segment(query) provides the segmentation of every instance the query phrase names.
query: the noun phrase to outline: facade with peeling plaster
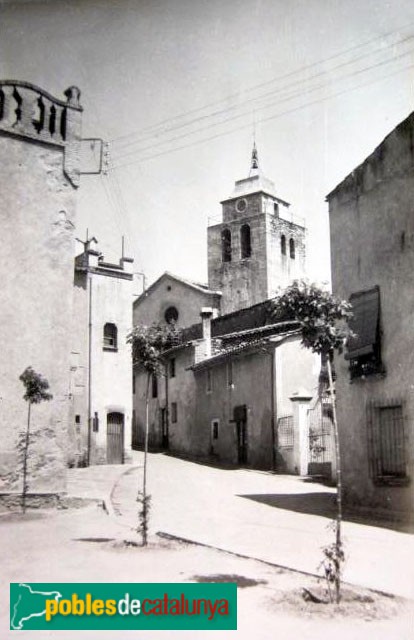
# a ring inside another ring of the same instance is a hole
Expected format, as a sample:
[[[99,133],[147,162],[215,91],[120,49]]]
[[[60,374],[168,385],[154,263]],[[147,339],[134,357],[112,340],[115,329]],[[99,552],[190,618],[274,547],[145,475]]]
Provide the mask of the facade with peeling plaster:
[[[65,487],[65,467],[70,444],[68,440],[70,343],[70,325],[72,316],[74,232],[76,213],[76,192],[79,185],[82,111],[79,101],[80,91],[75,87],[69,87],[62,101],[32,84],[15,81],[0,81],[0,179],[1,183],[0,220],[1,235],[0,268],[1,283],[0,302],[3,330],[0,340],[0,429],[2,436],[0,455],[0,485],[2,490],[21,490],[17,469],[16,443],[19,433],[26,429],[27,405],[23,399],[24,389],[19,377],[26,367],[31,366],[48,380],[53,400],[32,407],[32,432],[38,434],[32,446],[32,457],[29,470],[29,492],[62,492]]]
[[[331,235],[332,282],[334,294],[352,303],[354,316],[351,326],[356,336],[348,342],[346,354],[336,360],[339,433],[342,452],[342,465],[344,496],[347,502],[398,511],[412,511],[414,500],[413,484],[414,466],[414,386],[412,379],[414,364],[414,335],[412,324],[414,305],[412,280],[414,269],[414,223],[413,212],[414,190],[414,116],[413,112],[392,131],[370,155],[328,195]]]

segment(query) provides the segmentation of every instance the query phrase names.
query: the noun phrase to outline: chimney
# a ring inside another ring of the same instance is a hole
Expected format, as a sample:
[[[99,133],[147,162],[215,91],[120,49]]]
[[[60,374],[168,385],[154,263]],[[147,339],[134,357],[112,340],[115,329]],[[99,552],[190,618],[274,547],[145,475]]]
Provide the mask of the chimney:
[[[211,357],[211,321],[213,313],[213,309],[210,307],[203,307],[200,313],[202,320],[202,333],[204,348],[204,357],[207,358]]]

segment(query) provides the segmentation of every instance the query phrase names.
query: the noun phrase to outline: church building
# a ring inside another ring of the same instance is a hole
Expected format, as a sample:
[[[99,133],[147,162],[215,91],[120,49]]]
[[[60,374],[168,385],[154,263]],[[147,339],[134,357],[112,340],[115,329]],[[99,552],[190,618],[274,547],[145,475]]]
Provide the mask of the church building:
[[[134,304],[134,324],[174,322],[183,330],[182,343],[164,354],[165,374],[151,381],[149,403],[150,447],[165,449],[190,458],[207,459],[220,463],[307,474],[309,453],[306,410],[317,389],[319,364],[315,356],[301,347],[297,323],[287,318],[275,317],[271,301],[278,291],[305,274],[305,225],[292,217],[289,204],[277,195],[274,184],[260,171],[257,150],[254,144],[249,177],[236,182],[232,195],[222,202],[223,221],[208,228],[208,286],[189,282],[165,272]],[[142,447],[145,431],[146,375],[138,363],[134,363],[134,381],[133,446]]]
[[[249,177],[236,181],[233,192],[230,197],[222,201],[222,223],[208,227],[208,273],[209,287],[222,293],[221,313],[228,313],[258,303],[275,296],[280,288],[284,288],[295,279],[305,277],[305,228],[303,222],[294,222],[290,210],[290,204],[276,195],[275,184],[260,171],[257,149],[254,144]]]

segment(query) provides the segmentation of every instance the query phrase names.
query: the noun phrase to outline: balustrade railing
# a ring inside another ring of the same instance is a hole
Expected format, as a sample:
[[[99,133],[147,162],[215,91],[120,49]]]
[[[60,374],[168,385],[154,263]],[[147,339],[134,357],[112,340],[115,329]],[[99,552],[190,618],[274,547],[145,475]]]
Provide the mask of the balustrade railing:
[[[80,119],[72,116],[83,110],[79,104],[80,91],[75,87],[71,87],[64,93],[67,97],[67,102],[57,99],[34,85],[24,82],[8,80],[0,82],[0,129],[18,135],[31,138],[58,145],[64,145],[76,137],[78,127],[71,128],[70,124]]]

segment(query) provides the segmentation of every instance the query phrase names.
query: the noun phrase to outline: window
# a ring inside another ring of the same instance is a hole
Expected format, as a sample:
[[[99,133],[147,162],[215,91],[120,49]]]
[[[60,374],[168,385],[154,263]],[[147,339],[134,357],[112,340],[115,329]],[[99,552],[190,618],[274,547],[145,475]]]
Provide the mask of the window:
[[[283,416],[278,419],[278,447],[282,449],[292,449],[294,445],[294,430],[293,415],[286,415],[288,416]]]
[[[221,234],[222,254],[222,262],[230,262],[232,258],[231,235],[230,229],[224,229]]]
[[[217,440],[219,435],[219,420],[217,419],[213,419],[211,422],[211,435],[213,440]]]
[[[99,431],[99,419],[98,414],[96,411],[92,420],[92,431],[96,433],[97,432]]]
[[[293,239],[291,238],[289,241],[289,249],[290,257],[291,259],[295,259],[295,243]]]
[[[281,238],[281,253],[282,255],[286,255],[286,239],[285,235],[282,235]]]
[[[176,373],[176,360],[175,358],[171,358],[169,362],[169,377],[171,378],[175,377]]]
[[[384,403],[369,402],[367,409],[367,428],[369,457],[371,476],[376,484],[400,484],[408,481],[406,465],[406,439],[403,409],[403,404],[401,400],[389,400]]]
[[[76,415],[75,418],[75,422],[76,424],[80,424],[81,420],[81,416],[80,415]]]
[[[176,402],[172,402],[171,405],[171,421],[172,423],[176,423],[177,421],[177,404]]]
[[[173,306],[169,306],[165,312],[164,317],[167,323],[170,324],[174,324],[177,322],[179,315],[177,308]]]
[[[134,395],[136,392],[136,377],[134,372],[133,371],[132,380],[132,389]]]
[[[158,398],[158,381],[157,376],[153,374],[151,379],[152,389],[152,398]]]
[[[251,255],[251,232],[250,227],[247,223],[241,226],[240,232],[241,252],[241,259],[249,258]]]
[[[211,393],[212,391],[212,371],[211,369],[207,369],[206,372],[206,391],[207,393]]]
[[[352,306],[353,318],[349,321],[349,326],[355,336],[348,340],[346,358],[350,363],[350,373],[351,379],[364,378],[367,376],[384,372],[381,360],[380,315],[380,305],[379,286],[372,289],[352,294],[350,297],[350,302]]]
[[[228,387],[233,387],[233,363],[232,361],[228,361],[227,364],[227,383]]]
[[[103,338],[103,346],[104,350],[108,350],[117,351],[117,328],[115,324],[111,323],[106,323],[104,327]]]

